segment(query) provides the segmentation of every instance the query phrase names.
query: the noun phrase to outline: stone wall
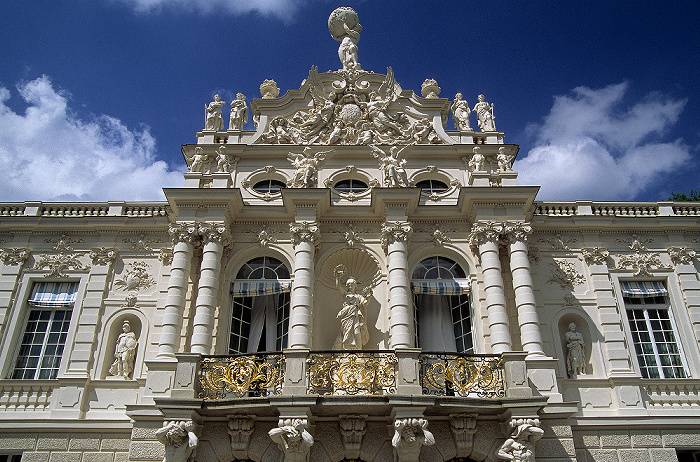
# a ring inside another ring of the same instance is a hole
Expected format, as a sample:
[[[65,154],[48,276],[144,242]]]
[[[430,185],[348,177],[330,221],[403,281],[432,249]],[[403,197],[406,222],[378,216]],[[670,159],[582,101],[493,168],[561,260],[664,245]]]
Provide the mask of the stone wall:
[[[697,449],[700,445],[700,430],[694,429],[683,430],[682,429],[635,429],[623,430],[619,429],[593,430],[575,430],[573,435],[577,462],[677,462],[676,449]]]
[[[127,432],[117,433],[73,432],[24,432],[10,433],[4,430],[4,434],[0,436],[0,452],[12,454],[22,453],[22,462],[127,462],[131,435]]]

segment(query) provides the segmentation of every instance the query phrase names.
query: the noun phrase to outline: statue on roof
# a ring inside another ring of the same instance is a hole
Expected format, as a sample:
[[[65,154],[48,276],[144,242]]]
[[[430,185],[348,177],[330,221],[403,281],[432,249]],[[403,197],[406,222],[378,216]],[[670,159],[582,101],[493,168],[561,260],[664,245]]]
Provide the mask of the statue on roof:
[[[338,54],[344,70],[361,70],[357,54],[358,49],[357,45],[360,39],[360,34],[362,27],[359,23],[359,18],[356,12],[350,7],[339,7],[332,12],[328,20],[328,26],[332,37],[336,40],[341,42],[339,47]]]
[[[456,93],[451,109],[452,110],[453,122],[457,130],[462,131],[472,131],[469,122],[469,116],[471,112],[468,102],[462,99],[462,93]]]
[[[493,102],[489,105],[485,100],[485,95],[481,94],[478,97],[478,101],[473,110],[477,116],[479,126],[483,132],[496,130],[495,124],[494,107]]]
[[[241,130],[244,124],[248,122],[247,106],[245,100],[245,95],[239,92],[236,96],[235,100],[231,102],[231,108],[229,130]]]
[[[217,93],[214,97],[214,101],[210,102],[208,106],[205,104],[205,130],[210,131],[216,131],[223,130],[223,116],[221,108],[227,103],[224,101],[220,101],[220,97]]]

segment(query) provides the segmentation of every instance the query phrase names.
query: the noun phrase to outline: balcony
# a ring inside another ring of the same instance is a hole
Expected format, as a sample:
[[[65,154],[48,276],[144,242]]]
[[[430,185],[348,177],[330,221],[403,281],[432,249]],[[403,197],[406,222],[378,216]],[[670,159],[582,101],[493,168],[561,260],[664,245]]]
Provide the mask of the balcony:
[[[202,356],[197,363],[197,397],[207,401],[295,394],[331,396],[376,395],[384,396],[404,394],[498,399],[506,397],[506,364],[509,360],[507,356],[485,355],[480,356],[451,353],[426,353],[414,349],[391,351],[310,351],[304,350],[229,356]],[[516,357],[511,357],[510,362],[514,364]]]

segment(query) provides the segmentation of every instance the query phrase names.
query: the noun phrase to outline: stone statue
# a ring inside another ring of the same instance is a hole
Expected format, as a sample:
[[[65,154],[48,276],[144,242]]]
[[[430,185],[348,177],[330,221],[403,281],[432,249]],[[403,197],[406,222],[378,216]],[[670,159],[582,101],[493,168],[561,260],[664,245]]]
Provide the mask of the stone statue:
[[[229,130],[241,130],[244,124],[248,123],[248,115],[247,106],[245,100],[245,95],[239,92],[236,96],[236,100],[231,102],[231,108],[230,117]]]
[[[484,171],[484,165],[485,159],[484,155],[480,153],[481,147],[473,147],[473,154],[468,164],[471,171]]]
[[[131,330],[129,321],[124,321],[122,327],[123,332],[119,336],[116,342],[115,351],[115,359],[108,372],[113,376],[120,376],[125,379],[129,379],[134,369],[134,365],[137,345],[137,340],[135,335]]]
[[[535,462],[535,442],[540,439],[545,432],[537,426],[538,422],[532,419],[527,419],[527,421],[518,418],[518,422],[524,421],[518,424],[511,435],[498,450],[497,456],[502,459],[509,460],[515,462]]]
[[[478,97],[478,102],[475,106],[473,111],[477,114],[478,124],[482,132],[491,131],[496,131],[495,122],[495,117],[493,113],[494,107],[493,102],[490,106],[485,100],[485,96],[481,93]]]
[[[162,462],[187,462],[198,444],[198,440],[194,432],[194,423],[191,421],[182,421],[178,422],[170,422],[154,433],[158,441],[165,445],[165,454]]]
[[[469,116],[471,112],[467,101],[463,100],[461,93],[457,93],[453,102],[451,110],[452,110],[453,122],[457,130],[462,131],[470,131],[472,130],[469,123]]]
[[[207,159],[207,155],[204,152],[203,147],[195,147],[195,153],[192,159],[192,162],[190,167],[190,171],[194,173],[195,172],[204,172],[204,164]]]
[[[514,156],[506,153],[505,147],[500,147],[497,156],[498,169],[503,172],[508,171],[512,171],[511,167],[514,159]]]
[[[384,186],[393,188],[396,187],[408,187],[408,182],[405,170],[406,160],[400,158],[401,153],[411,145],[400,148],[397,146],[392,146],[388,153],[374,145],[369,145],[372,149],[372,156],[376,158],[380,163],[380,168],[383,172],[384,180]]]
[[[217,172],[227,173],[231,173],[231,165],[230,160],[226,152],[226,147],[221,145],[217,151]]]
[[[293,179],[290,181],[288,186],[296,188],[311,188],[315,186],[317,173],[318,168],[325,159],[325,155],[332,152],[332,150],[315,153],[308,147],[304,147],[303,154],[290,152],[288,158],[292,165],[296,170]]]
[[[329,31],[334,39],[341,42],[338,51],[339,57],[344,70],[361,70],[357,55],[358,49],[357,45],[360,39],[360,33],[362,30],[357,13],[351,7],[341,7],[334,10],[329,17],[328,22]]]
[[[369,339],[369,334],[366,321],[366,308],[372,295],[372,291],[370,287],[366,287],[361,293],[357,293],[357,281],[352,277],[347,277],[343,284],[342,280],[347,271],[344,265],[340,264],[335,268],[334,272],[336,280],[336,286],[344,298],[343,304],[337,316],[341,324],[341,330],[334,344],[333,349],[338,350],[361,350]]]
[[[272,440],[278,444],[280,449],[284,454],[284,462],[307,462],[309,457],[310,447],[314,444],[314,440],[311,434],[306,429],[307,423],[306,419],[280,419],[277,427],[270,430],[268,434]]]
[[[566,360],[567,370],[570,378],[575,378],[578,374],[585,375],[586,373],[585,343],[582,334],[576,331],[576,324],[572,322],[568,326],[569,330],[564,334],[567,345],[568,352]]]
[[[220,101],[220,97],[217,93],[214,97],[214,101],[210,102],[208,106],[205,105],[205,112],[206,116],[205,121],[205,130],[212,131],[216,131],[223,130],[223,114],[221,108],[227,103],[224,101]]]
[[[427,430],[428,421],[425,419],[405,418],[407,419],[396,419],[394,423],[395,431],[392,441],[392,445],[395,449],[398,462],[418,462],[421,448],[422,445],[431,445],[435,444],[435,439],[433,434]]]
[[[388,95],[383,98],[377,91],[372,91],[370,94],[370,101],[362,105],[366,107],[368,117],[378,132],[382,133],[392,129],[398,135],[402,134],[402,129],[398,124],[398,119],[389,115],[387,111],[389,104],[392,100],[392,96]]]

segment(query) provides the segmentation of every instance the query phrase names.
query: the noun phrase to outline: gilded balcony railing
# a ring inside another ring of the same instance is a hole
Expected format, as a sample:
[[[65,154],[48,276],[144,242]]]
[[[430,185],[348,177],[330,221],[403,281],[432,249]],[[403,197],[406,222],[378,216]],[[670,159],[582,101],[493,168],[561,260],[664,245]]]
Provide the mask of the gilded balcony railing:
[[[323,395],[383,395],[396,393],[396,379],[398,368],[398,358],[393,352],[383,351],[368,351],[348,352],[335,351],[331,352],[315,352],[310,354],[307,360],[308,364],[308,393]]]
[[[499,356],[480,356],[452,353],[423,353],[419,357],[423,394],[449,396],[491,398],[505,397],[504,368],[504,360]]]
[[[285,356],[280,353],[259,353],[255,354],[230,356],[206,356],[201,359],[199,371],[199,397],[205,399],[223,399],[228,397],[261,396],[277,395],[281,394],[284,371]]]

